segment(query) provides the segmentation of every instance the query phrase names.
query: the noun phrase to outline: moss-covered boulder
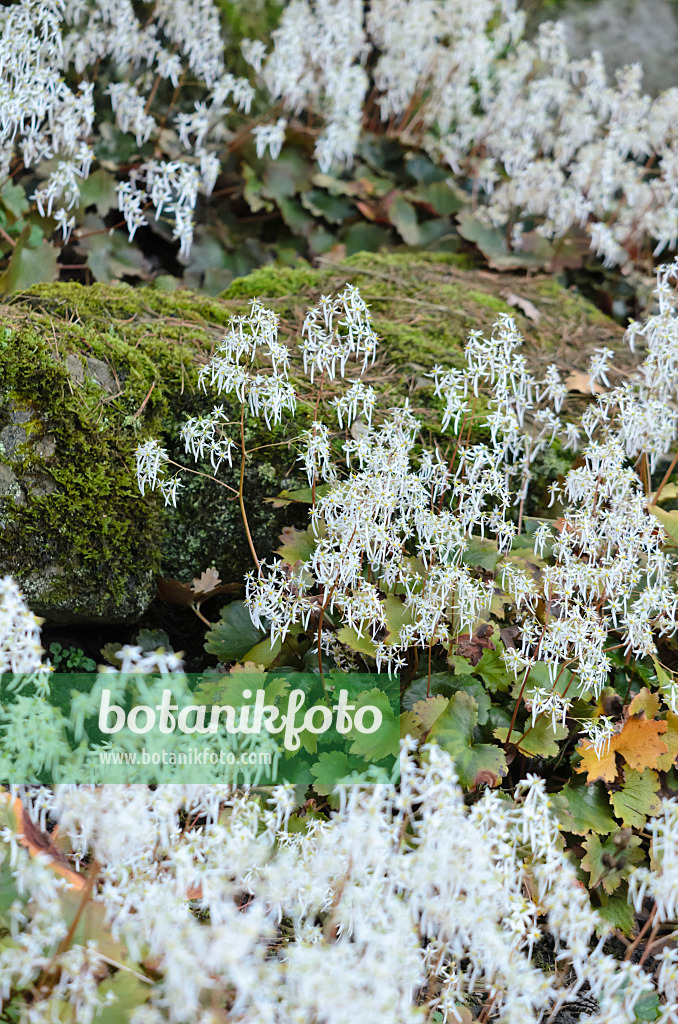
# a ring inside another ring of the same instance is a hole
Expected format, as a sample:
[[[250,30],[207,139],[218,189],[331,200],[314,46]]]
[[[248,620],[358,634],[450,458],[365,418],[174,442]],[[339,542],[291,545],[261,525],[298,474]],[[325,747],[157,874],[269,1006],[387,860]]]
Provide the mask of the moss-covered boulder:
[[[194,466],[181,455],[179,428],[184,419],[212,407],[214,396],[197,388],[197,376],[232,314],[244,311],[255,296],[281,315],[281,337],[292,343],[299,337],[304,313],[323,294],[339,291],[348,281],[358,286],[371,307],[382,347],[368,378],[392,406],[405,396],[436,428],[429,383],[423,375],[435,363],[459,364],[463,342],[470,328],[490,328],[498,312],[513,312],[525,335],[528,356],[535,364],[556,361],[564,370],[584,365],[594,347],[621,347],[621,330],[575,293],[562,290],[551,278],[501,275],[465,268],[458,257],[421,254],[361,255],[316,269],[267,267],[236,281],[219,300],[182,291],[169,294],[148,288],[52,284],[37,287],[5,304],[0,338],[0,573],[10,572],[19,579],[35,611],[51,621],[66,623],[131,623],[140,617],[155,593],[155,574],[188,580],[214,564],[225,582],[238,581],[251,564],[237,503],[230,493],[202,476],[189,476],[175,509],[165,509],[159,494],[140,496],[134,474],[134,448],[143,439],[156,436],[176,460]],[[311,406],[300,403],[300,417],[271,431],[249,418],[245,440],[249,451],[245,488],[251,528],[260,557],[270,556],[282,527],[306,520],[306,506],[270,502],[281,490],[304,486],[294,441]],[[297,360],[292,372],[302,392],[312,393]],[[238,467],[219,472],[225,482],[237,487]]]

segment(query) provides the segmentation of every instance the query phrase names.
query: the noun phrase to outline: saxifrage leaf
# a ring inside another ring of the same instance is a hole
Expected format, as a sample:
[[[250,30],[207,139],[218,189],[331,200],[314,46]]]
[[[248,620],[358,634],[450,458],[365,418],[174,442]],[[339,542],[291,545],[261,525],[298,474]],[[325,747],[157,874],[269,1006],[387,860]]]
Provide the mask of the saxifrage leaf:
[[[474,698],[464,691],[458,691],[451,699],[447,708],[434,724],[429,734],[429,740],[436,742],[452,756],[461,786],[472,787],[481,773],[487,773],[496,786],[508,771],[504,751],[494,744],[474,744],[473,734],[477,721],[477,704]]]

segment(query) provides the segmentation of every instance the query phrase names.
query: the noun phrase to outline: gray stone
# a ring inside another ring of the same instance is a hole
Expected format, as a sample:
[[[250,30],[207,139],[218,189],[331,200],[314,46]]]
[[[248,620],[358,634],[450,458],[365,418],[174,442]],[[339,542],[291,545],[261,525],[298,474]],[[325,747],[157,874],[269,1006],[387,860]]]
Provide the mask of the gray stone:
[[[565,24],[569,49],[573,56],[579,58],[589,57],[594,50],[600,50],[607,70],[611,77],[615,70],[634,63],[640,63],[643,68],[643,89],[653,95],[678,84],[678,12],[674,0],[574,0],[568,0],[559,8],[540,2],[536,4],[528,1],[525,5],[532,14],[533,24],[546,20],[557,20]]]
[[[56,449],[56,445],[54,437],[48,434],[34,444],[34,449],[37,454],[46,459],[51,458],[55,453]]]
[[[73,382],[77,384],[83,384],[85,380],[85,372],[80,357],[73,353],[72,353],[67,356],[65,361],[67,370]]]
[[[110,394],[118,393],[119,388],[109,367],[104,361],[91,357],[87,358],[88,375],[91,377]]]
[[[66,367],[73,383],[83,385],[87,375],[110,394],[115,394],[120,390],[113,374],[107,363],[94,357],[86,357],[86,367],[84,367],[81,358],[76,353],[71,353],[66,358]]]
[[[22,489],[18,479],[10,467],[0,463],[0,499],[5,498],[11,498],[18,504],[24,504],[24,498]]]
[[[11,424],[0,430],[0,444],[2,447],[2,454],[11,459],[15,456],[20,445],[26,443],[27,439],[27,433],[24,427],[18,424]]]
[[[51,564],[42,569],[21,576],[21,588],[29,606],[35,614],[48,620],[51,624],[66,625],[91,624],[122,625],[137,621],[147,608],[156,593],[155,575],[149,571],[140,578],[131,577],[125,594],[114,599],[109,595],[96,593],[87,587],[85,571],[77,567],[77,559],[74,552],[74,562],[67,566],[63,564]],[[55,593],[63,593],[62,597],[55,600]],[[62,588],[67,580],[68,588]]]
[[[48,475],[43,473],[32,473],[24,475],[23,482],[30,496],[35,497],[41,497],[55,493],[58,489],[56,484],[52,478]]]
[[[10,421],[13,423],[25,423],[30,422],[33,417],[33,413],[29,410],[21,409],[17,408],[15,404],[11,402],[9,414]]]

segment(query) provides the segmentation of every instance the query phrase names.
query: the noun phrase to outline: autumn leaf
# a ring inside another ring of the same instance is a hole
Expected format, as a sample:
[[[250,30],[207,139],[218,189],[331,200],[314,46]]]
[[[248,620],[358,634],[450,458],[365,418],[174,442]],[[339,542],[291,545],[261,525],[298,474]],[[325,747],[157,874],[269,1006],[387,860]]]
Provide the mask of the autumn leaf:
[[[182,583],[175,579],[166,579],[158,576],[156,583],[157,587],[157,595],[160,600],[188,607],[193,604],[193,593],[189,585]]]
[[[510,291],[505,291],[501,293],[508,305],[521,309],[526,316],[538,324],[541,318],[541,313],[531,301]]]
[[[239,592],[243,584],[238,583],[222,584],[216,569],[212,567],[201,574],[199,578],[194,578],[191,584],[185,584],[175,579],[157,578],[157,595],[160,600],[187,607],[201,604],[209,598],[218,594]]]
[[[612,736],[607,750],[600,759],[596,754],[590,741],[582,740],[577,748],[582,760],[575,770],[579,772],[587,771],[587,781],[590,783],[599,779],[611,784],[615,780],[617,773],[615,754],[619,753],[624,759],[628,767],[642,772],[646,768],[657,769],[659,757],[668,753],[668,744],[659,736],[667,732],[668,724],[664,721],[649,721],[644,717],[629,717],[620,733]],[[640,703],[649,701],[641,692],[636,699],[641,698]]]
[[[589,375],[580,371],[575,370],[565,377],[564,384],[568,391],[585,394],[600,393],[604,390],[600,385],[592,381]]]
[[[616,777],[617,773],[615,750],[611,742],[606,752],[599,758],[590,740],[581,740],[576,752],[581,755],[581,763],[574,768],[576,772],[587,772],[587,782],[591,783],[600,780],[611,784]]]
[[[203,572],[200,577],[192,579],[192,589],[195,595],[203,595],[215,589],[222,582],[215,567],[211,567]]]
[[[678,754],[678,716],[669,711],[666,721],[667,725],[667,730],[664,736],[664,740],[668,748],[667,753],[660,755],[657,760],[657,769],[661,771],[668,771],[671,767],[675,765]]]
[[[495,645],[490,638],[494,628],[488,624],[483,624],[473,635],[467,634],[462,634],[457,637],[455,654],[468,660],[472,666],[477,666],[481,659],[484,650],[495,650]]]
[[[629,767],[642,772],[646,768],[657,768],[657,759],[668,751],[668,745],[658,737],[667,731],[667,723],[663,721],[649,721],[643,718],[631,717],[626,722],[621,732],[612,738],[611,746],[623,756]]]
[[[659,711],[660,703],[659,697],[656,693],[652,693],[646,686],[634,697],[628,709],[629,715],[636,716],[644,713],[648,719],[654,719]]]

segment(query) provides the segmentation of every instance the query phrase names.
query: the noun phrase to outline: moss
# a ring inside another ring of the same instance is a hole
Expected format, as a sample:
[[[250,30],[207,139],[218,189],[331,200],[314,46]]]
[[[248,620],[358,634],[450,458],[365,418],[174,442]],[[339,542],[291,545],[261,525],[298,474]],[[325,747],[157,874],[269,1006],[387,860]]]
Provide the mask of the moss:
[[[293,294],[302,288],[312,287],[318,275],[306,264],[301,266],[287,267],[268,265],[254,271],[246,277],[236,278],[229,287],[222,297],[226,299],[251,298],[258,298],[262,297],[275,298]]]
[[[512,309],[507,303],[494,295],[481,293],[474,289],[468,293],[468,297],[479,305],[500,313],[511,313]]]
[[[555,348],[566,365],[585,365],[594,347],[620,348],[622,332],[574,292],[564,292],[550,279],[472,271],[457,254],[399,253],[358,254],[341,263],[324,262],[321,268],[268,266],[234,282],[221,298],[124,286],[60,284],[40,285],[3,307],[4,334],[0,334],[0,434],[25,440],[0,456],[0,571],[17,574],[39,613],[60,621],[127,621],[138,617],[152,595],[155,572],[187,581],[214,564],[225,581],[239,581],[251,563],[238,507],[230,492],[203,477],[186,474],[177,509],[165,509],[158,494],[140,497],[133,473],[134,449],[140,440],[156,436],[176,461],[193,466],[183,455],[178,431],[186,418],[212,407],[214,396],[198,389],[198,374],[233,313],[244,312],[253,296],[269,301],[280,317],[282,337],[291,342],[300,336],[304,315],[322,294],[338,292],[348,281],[358,285],[373,311],[375,326],[382,341],[378,358],[366,377],[382,395],[386,409],[407,397],[427,432],[438,435],[440,406],[425,375],[435,363],[460,365],[464,341],[472,327],[490,331],[498,311],[509,310],[504,296],[511,292],[534,304],[541,315],[539,324],[524,316],[520,308],[511,310],[525,338],[526,356],[535,364],[552,361]],[[304,486],[295,439],[311,415],[313,392],[296,358],[290,371],[301,397],[297,419],[268,431],[257,421],[247,421],[247,447],[253,450],[246,472],[246,500],[254,539],[261,558],[270,556],[283,525],[304,524],[308,507],[296,503],[279,509],[268,500],[282,489]],[[239,466],[219,472],[224,483],[236,488]],[[561,466],[548,464],[543,473],[559,472]],[[194,467],[210,474],[210,464]]]

